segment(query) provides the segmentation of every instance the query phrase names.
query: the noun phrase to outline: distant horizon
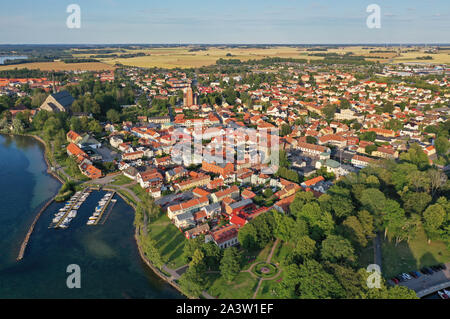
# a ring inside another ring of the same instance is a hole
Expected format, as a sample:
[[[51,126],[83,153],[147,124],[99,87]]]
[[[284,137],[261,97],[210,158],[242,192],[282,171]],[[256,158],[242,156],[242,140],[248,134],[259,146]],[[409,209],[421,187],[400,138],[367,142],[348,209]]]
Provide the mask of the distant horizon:
[[[450,42],[446,43],[433,42],[427,43],[351,43],[202,43],[197,43],[1,43],[0,47],[5,46],[119,46],[123,45],[130,46],[134,45],[139,46],[190,46],[194,45],[199,46],[404,46],[450,46]]]

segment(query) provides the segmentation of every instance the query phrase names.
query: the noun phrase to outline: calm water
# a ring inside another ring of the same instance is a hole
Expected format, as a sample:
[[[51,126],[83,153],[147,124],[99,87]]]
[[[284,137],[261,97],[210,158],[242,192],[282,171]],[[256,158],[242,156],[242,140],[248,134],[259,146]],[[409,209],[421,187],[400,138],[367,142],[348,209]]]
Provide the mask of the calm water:
[[[133,211],[120,197],[104,225],[92,226],[88,227],[85,223],[104,192],[93,192],[79,209],[77,216],[66,230],[58,230],[48,227],[54,214],[63,204],[54,202],[41,216],[35,228],[23,260],[19,262],[15,261],[21,243],[39,208],[58,191],[60,184],[47,174],[42,146],[33,139],[26,137],[12,137],[0,135],[0,298],[181,298],[180,294],[154,274],[140,259],[134,239]],[[66,285],[66,269],[69,264],[78,264],[81,269],[81,289],[69,289]]]

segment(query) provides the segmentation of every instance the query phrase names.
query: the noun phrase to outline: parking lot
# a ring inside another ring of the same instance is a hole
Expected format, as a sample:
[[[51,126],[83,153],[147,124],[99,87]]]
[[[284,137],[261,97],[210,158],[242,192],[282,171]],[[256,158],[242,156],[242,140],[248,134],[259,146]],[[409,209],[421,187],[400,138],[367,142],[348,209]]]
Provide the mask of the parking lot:
[[[419,292],[428,288],[449,282],[450,284],[450,262],[445,264],[446,265],[446,269],[438,271],[428,275],[421,273],[420,277],[411,279],[398,283],[398,285],[402,285],[414,290],[414,291]],[[393,285],[394,284],[391,279],[390,281]],[[416,271],[420,271],[419,269]]]
[[[103,146],[101,148],[97,149],[97,152],[101,155],[104,162],[112,162],[118,155],[116,151],[113,151],[108,148],[109,147]]]

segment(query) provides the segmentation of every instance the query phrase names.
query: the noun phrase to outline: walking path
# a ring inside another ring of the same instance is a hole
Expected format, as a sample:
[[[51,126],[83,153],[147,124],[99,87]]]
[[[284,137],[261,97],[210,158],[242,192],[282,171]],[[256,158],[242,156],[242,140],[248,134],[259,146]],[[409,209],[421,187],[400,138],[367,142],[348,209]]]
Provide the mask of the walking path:
[[[263,280],[272,280],[276,278],[280,273],[282,271],[278,271],[275,275],[269,278],[264,278],[260,277],[260,278],[254,293],[252,297],[252,299],[255,299]],[[266,263],[271,263],[271,260],[274,252],[280,241],[278,238],[274,243],[270,252],[266,260]],[[251,265],[247,271],[248,272],[249,272],[255,277],[257,277],[251,270],[255,265],[259,263],[260,262],[255,262],[255,263]]]
[[[377,233],[375,238],[373,239],[374,253],[374,263],[378,265],[380,267],[380,271],[381,273],[382,263],[382,257],[381,238],[381,234],[379,233]]]

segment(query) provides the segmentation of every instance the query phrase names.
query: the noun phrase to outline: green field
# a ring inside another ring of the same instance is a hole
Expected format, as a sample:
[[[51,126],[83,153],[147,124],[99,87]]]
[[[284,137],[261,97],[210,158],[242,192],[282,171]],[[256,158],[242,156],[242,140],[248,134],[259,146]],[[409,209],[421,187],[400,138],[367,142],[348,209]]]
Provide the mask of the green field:
[[[264,262],[266,261],[271,249],[273,242],[270,242],[268,245],[261,250],[249,251],[244,251],[243,257],[244,263],[242,270],[248,270],[250,266],[256,262]]]
[[[258,282],[258,279],[254,278],[250,273],[246,272],[240,272],[237,276],[232,283],[228,283],[222,278],[217,274],[209,274],[210,277],[213,281],[212,285],[208,288],[208,293],[215,297],[221,298],[232,299],[247,299],[252,298]]]
[[[146,192],[139,184],[135,184],[135,185],[127,187],[128,188],[133,191],[136,195],[137,196],[141,199],[143,199],[148,196]]]
[[[274,289],[278,283],[277,281],[282,281],[283,275],[281,274],[276,278],[272,280],[266,280],[262,281],[261,285],[258,292],[256,296],[256,299],[274,299],[279,298],[274,290]]]
[[[149,233],[152,239],[156,240],[157,243],[157,247],[161,253],[162,258],[167,260],[167,267],[175,269],[185,264],[183,260],[183,249],[185,244],[187,240],[182,232],[177,229],[171,222],[169,218],[165,214],[153,222],[148,225]]]
[[[444,243],[439,241],[435,241],[430,244],[427,243],[427,239],[424,231],[421,228],[416,238],[412,240],[408,243],[402,242],[395,246],[395,241],[387,240],[383,241],[382,248],[383,257],[382,266],[383,275],[388,278],[403,272],[407,272],[419,269],[425,266],[429,266],[450,261],[450,252]]]
[[[124,185],[129,184],[133,182],[134,181],[127,177],[122,174],[120,174],[114,178],[114,181],[110,184],[115,185]]]
[[[292,244],[286,243],[282,243],[278,245],[274,252],[271,262],[275,264],[280,264],[281,262],[286,256],[293,248]]]

